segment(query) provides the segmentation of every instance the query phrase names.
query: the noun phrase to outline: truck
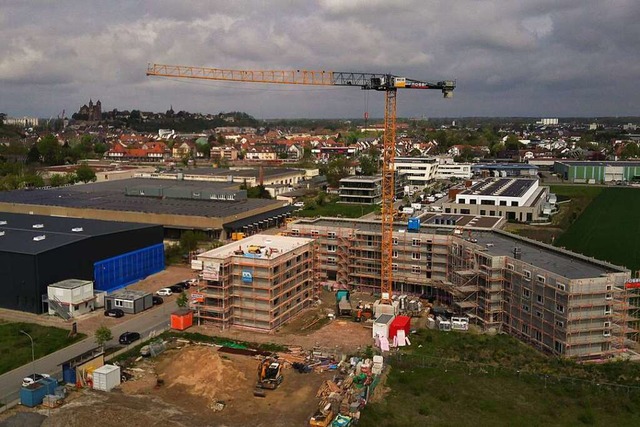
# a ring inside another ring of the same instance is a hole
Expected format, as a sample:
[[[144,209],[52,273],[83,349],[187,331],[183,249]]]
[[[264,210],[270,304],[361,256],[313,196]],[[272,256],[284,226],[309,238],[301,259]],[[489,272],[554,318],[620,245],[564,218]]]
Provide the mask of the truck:
[[[351,316],[352,310],[350,299],[350,292],[347,290],[337,290],[336,293],[336,312],[338,316]]]

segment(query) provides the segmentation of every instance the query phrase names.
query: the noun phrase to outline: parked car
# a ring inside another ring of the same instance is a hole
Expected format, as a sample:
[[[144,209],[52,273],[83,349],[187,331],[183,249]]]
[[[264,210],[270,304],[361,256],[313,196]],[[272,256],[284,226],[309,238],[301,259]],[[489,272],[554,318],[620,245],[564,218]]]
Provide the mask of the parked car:
[[[22,387],[26,387],[44,378],[48,378],[51,376],[47,374],[40,374],[36,373],[22,379]]]
[[[181,282],[170,286],[169,285],[169,289],[170,289],[172,293],[179,293],[183,292],[186,288],[184,284],[184,283]]]
[[[156,290],[156,295],[161,296],[171,296],[173,292],[172,291],[171,289],[167,288],[163,288],[157,291]]]
[[[154,295],[152,298],[152,301],[153,305],[159,305],[163,303],[164,301],[162,297]]]
[[[293,203],[293,206],[303,208],[305,206],[304,202],[300,201]]]
[[[124,316],[125,314],[123,310],[118,308],[110,308],[112,309],[105,310],[104,315],[108,317],[112,317],[119,318]]]
[[[130,344],[140,339],[140,334],[136,332],[126,332],[122,334],[121,334],[119,338],[119,343],[125,345],[126,345]]]

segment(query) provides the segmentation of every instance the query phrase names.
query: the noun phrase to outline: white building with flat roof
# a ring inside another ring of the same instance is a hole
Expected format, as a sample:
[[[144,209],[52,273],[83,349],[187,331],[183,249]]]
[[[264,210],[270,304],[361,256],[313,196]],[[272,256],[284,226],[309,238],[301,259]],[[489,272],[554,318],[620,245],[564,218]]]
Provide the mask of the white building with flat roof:
[[[537,179],[511,178],[502,178],[494,179],[490,178],[478,182],[472,186],[457,194],[453,202],[447,202],[442,205],[445,213],[474,214],[484,216],[501,216],[509,220],[524,222],[531,222],[544,218],[543,208],[548,199],[549,192],[547,187],[540,187]]]
[[[413,190],[421,189],[435,179],[435,177],[439,162],[437,158],[433,157],[401,157],[395,157],[394,167],[397,174],[405,174],[407,184]]]
[[[62,318],[70,317],[74,317],[94,310],[96,298],[94,294],[93,281],[74,279],[68,279],[49,285],[47,289],[48,306],[48,311],[50,315],[59,314]]]

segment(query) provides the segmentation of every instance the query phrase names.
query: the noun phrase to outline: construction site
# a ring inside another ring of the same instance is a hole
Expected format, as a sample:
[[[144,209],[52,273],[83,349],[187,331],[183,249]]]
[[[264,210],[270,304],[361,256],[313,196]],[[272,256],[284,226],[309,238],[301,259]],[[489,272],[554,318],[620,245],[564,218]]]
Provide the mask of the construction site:
[[[617,266],[497,230],[470,226],[458,227],[454,224],[427,225],[412,231],[396,223],[393,234],[392,268],[393,274],[393,293],[419,296],[449,307],[455,314],[466,316],[483,329],[502,331],[550,354],[584,360],[604,360],[624,352],[637,338],[637,302],[630,271]],[[380,290],[381,262],[381,235],[379,222],[331,218],[310,219],[288,224],[287,235],[315,238],[315,278],[335,289],[352,289],[378,294]]]

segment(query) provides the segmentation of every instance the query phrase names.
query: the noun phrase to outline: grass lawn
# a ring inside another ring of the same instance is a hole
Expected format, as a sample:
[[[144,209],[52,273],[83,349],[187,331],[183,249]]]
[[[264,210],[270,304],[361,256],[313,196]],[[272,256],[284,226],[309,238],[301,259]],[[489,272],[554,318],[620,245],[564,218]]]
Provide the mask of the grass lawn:
[[[637,219],[638,212],[640,212],[640,191],[632,188],[604,188],[598,195],[572,223],[568,230],[555,241],[555,245],[565,247],[571,250],[624,266],[633,270],[640,270],[640,247],[636,244],[635,237],[640,235],[640,223]]]
[[[385,386],[390,388],[386,396],[377,402],[370,403],[363,412],[359,427],[380,426],[539,426],[600,425],[631,426],[640,424],[640,367],[633,363],[622,362],[599,365],[579,365],[572,362],[548,357],[505,335],[493,336],[420,330],[413,338],[411,347],[401,360],[391,361],[391,370]],[[604,385],[613,381],[639,387],[630,391]]]
[[[68,331],[60,328],[42,326],[30,323],[0,323],[0,375],[32,361],[32,348],[30,339],[24,334],[20,333],[21,329],[33,337],[35,358],[37,359],[86,338],[85,334],[78,334],[72,338],[68,338]]]
[[[353,204],[343,204],[335,202],[330,202],[320,206],[316,206],[312,209],[306,208],[294,212],[295,216],[305,217],[328,216],[339,216],[347,218],[356,218],[374,211],[376,209],[376,205]]]
[[[591,203],[605,189],[601,187],[572,185],[552,185],[549,190],[558,196],[558,201],[570,199],[570,203],[560,205],[560,212],[552,218],[553,225],[566,231],[571,225]]]

